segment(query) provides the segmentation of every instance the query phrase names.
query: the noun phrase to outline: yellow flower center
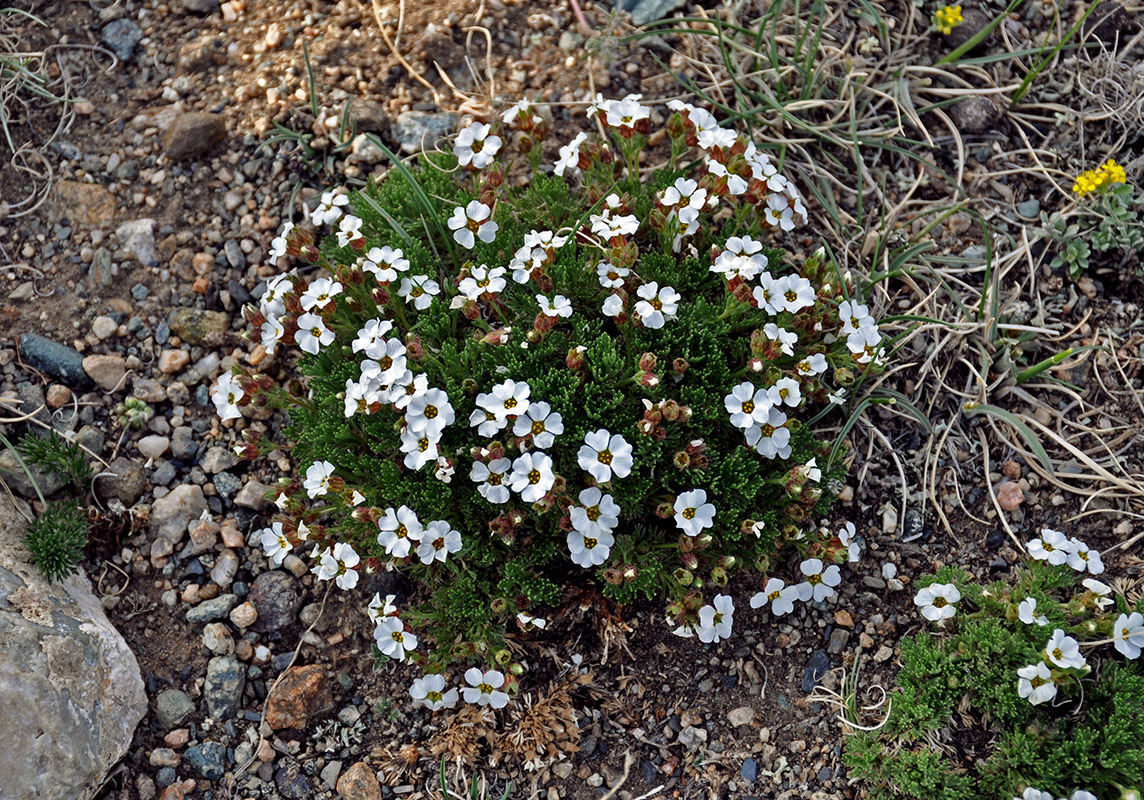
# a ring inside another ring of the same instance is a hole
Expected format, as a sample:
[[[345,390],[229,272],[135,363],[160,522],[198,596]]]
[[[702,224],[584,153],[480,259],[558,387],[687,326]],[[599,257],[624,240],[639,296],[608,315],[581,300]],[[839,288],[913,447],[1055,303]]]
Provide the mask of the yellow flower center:
[[[394,532],[397,538],[406,538],[408,533],[406,526],[402,524],[399,524]]]
[[[749,414],[753,413],[755,406],[752,400],[747,400],[742,403],[742,412]]]
[[[426,452],[429,448],[430,443],[428,437],[424,437],[418,440],[418,448],[420,452]]]
[[[773,601],[779,598],[780,594],[781,594],[781,590],[777,590],[779,591],[774,591],[770,593],[767,597],[768,597],[768,601]]]
[[[427,405],[424,411],[424,416],[429,419],[433,419],[437,417],[438,413],[438,409],[432,405]]]
[[[584,544],[586,548],[590,550],[596,548],[598,543],[597,539],[589,537],[584,537]]]
[[[585,514],[589,520],[595,522],[600,518],[601,512],[598,505],[596,506],[592,506],[585,509]]]
[[[1054,659],[1058,660],[1062,658],[1063,654],[1060,648],[1055,648],[1052,654]]]
[[[517,406],[518,402],[515,398],[509,397],[511,398],[506,399],[503,404],[506,409],[511,409]]]
[[[444,537],[439,537],[433,541],[433,546],[435,550],[442,550],[445,546]]]
[[[1030,684],[1035,690],[1046,683],[1045,679],[1038,675],[1030,679]]]
[[[760,426],[761,435],[765,438],[770,438],[775,433],[775,428],[769,424],[765,423]]]
[[[530,431],[533,436],[537,435],[545,431],[545,424],[543,420],[537,420],[532,423]]]
[[[392,635],[393,640],[400,643],[403,642],[404,637],[403,632],[399,631],[394,631]]]
[[[822,578],[821,574],[816,574],[808,577],[807,582],[813,585],[816,585],[822,582]]]
[[[392,367],[393,361],[389,355],[384,355],[379,361],[379,365],[382,371],[388,371]]]
[[[541,477],[541,474],[539,470],[534,469],[529,472],[527,477],[530,484],[534,485],[538,483]]]
[[[681,512],[681,516],[685,519],[690,520],[694,518],[696,512],[695,508],[686,508]]]
[[[608,450],[605,450],[598,452],[598,461],[603,464],[610,465],[613,461],[613,454]]]
[[[501,485],[502,481],[502,475],[494,472],[491,472],[486,482],[490,485],[497,486]]]

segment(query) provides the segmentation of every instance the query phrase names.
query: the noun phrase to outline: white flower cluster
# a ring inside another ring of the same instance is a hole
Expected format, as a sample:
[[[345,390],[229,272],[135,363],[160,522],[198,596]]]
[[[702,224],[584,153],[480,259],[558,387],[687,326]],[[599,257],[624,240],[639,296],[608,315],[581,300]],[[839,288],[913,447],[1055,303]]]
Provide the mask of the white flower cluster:
[[[1105,569],[1099,552],[1091,549],[1082,541],[1074,537],[1067,537],[1062,532],[1047,528],[1042,528],[1041,536],[1026,543],[1027,550],[1032,558],[1044,561],[1057,566],[1067,564],[1073,569],[1079,572],[1087,572],[1094,575],[1102,574]]]
[[[1020,797],[1014,797],[1013,800],[1099,800],[1095,795],[1085,790],[1077,789],[1068,798],[1055,798],[1051,793],[1031,787],[1027,787]]]

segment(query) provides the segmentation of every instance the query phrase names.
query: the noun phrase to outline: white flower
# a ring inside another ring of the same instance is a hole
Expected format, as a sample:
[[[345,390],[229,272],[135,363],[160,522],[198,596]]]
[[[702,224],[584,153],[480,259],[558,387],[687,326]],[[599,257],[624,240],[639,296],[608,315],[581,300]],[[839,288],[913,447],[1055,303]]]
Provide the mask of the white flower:
[[[841,580],[840,569],[837,565],[824,566],[823,562],[815,557],[803,561],[800,565],[800,570],[806,577],[806,581],[796,587],[799,591],[801,599],[805,601],[812,600],[821,601],[835,594],[834,587],[840,584]]]
[[[550,317],[562,317],[566,318],[572,316],[573,309],[569,300],[562,295],[556,294],[550,302],[546,296],[538,293],[535,297],[542,313]]]
[[[476,405],[494,415],[502,424],[509,416],[516,416],[526,413],[530,405],[530,386],[525,382],[508,379],[493,387],[492,392],[478,394],[476,401]]]
[[[1049,661],[1060,668],[1066,669],[1070,668],[1081,669],[1086,666],[1085,657],[1080,653],[1078,640],[1066,635],[1062,629],[1055,629],[1049,641],[1046,645],[1044,652]]]
[[[513,272],[512,276],[514,281],[522,284],[526,283],[531,279],[534,272],[542,267],[548,260],[548,253],[543,247],[528,245],[526,244],[517,250],[509,265]]]
[[[503,142],[499,137],[494,135],[490,136],[491,126],[478,122],[473,122],[459,132],[454,147],[454,152],[460,166],[467,166],[471,164],[475,169],[482,169],[492,163]]]
[[[364,413],[373,402],[382,402],[382,397],[375,380],[368,378],[363,378],[356,382],[351,379],[347,379],[344,401],[344,414],[347,419],[357,413]]]
[[[587,140],[587,134],[579,132],[570,143],[561,147],[559,151],[559,158],[555,164],[554,169],[554,173],[558,176],[563,177],[566,171],[570,171],[574,172],[578,171],[579,153],[580,146]]]
[[[773,459],[777,457],[785,459],[791,455],[790,438],[790,431],[786,426],[787,418],[786,414],[773,407],[768,407],[766,421],[754,425],[745,431],[745,435],[748,445],[753,447],[762,455],[767,458]]]
[[[780,351],[789,356],[794,356],[794,346],[798,341],[798,333],[780,327],[774,323],[767,323],[764,327],[764,334],[769,340],[780,342]]]
[[[698,219],[699,213],[695,208],[688,206],[677,211],[673,211],[669,214],[666,222],[667,230],[673,232],[673,252],[679,252],[684,238],[692,235],[698,231],[699,227]]]
[[[501,117],[502,121],[505,125],[511,125],[517,122],[521,116],[527,115],[532,104],[526,99],[521,99],[511,106]],[[541,118],[533,114],[533,122],[540,122]]]
[[[260,533],[260,543],[266,554],[276,566],[281,566],[285,558],[294,547],[285,534],[281,522],[276,522],[269,528],[263,529]]]
[[[498,267],[490,268],[483,264],[478,267],[472,268],[470,276],[462,280],[458,287],[459,291],[469,299],[475,301],[485,294],[493,295],[499,293],[505,289],[507,284],[503,276],[506,272],[505,267]]]
[[[437,387],[412,397],[405,414],[406,423],[411,431],[418,433],[427,433],[434,436],[439,436],[445,427],[453,423],[455,418],[454,411],[445,392]]]
[[[411,266],[409,260],[405,258],[401,249],[395,249],[388,245],[380,248],[374,246],[367,253],[365,258],[361,261],[362,269],[373,274],[378,282],[386,284],[396,280],[399,272],[407,271]]]
[[[1018,685],[1018,693],[1020,697],[1028,699],[1031,704],[1036,705],[1052,700],[1056,696],[1057,688],[1052,679],[1051,671],[1043,661],[1018,669],[1017,674],[1019,678]]]
[[[639,287],[636,291],[637,296],[643,298],[635,304],[635,311],[640,317],[645,327],[655,329],[662,328],[667,317],[674,317],[678,309],[678,303],[681,297],[672,287],[666,286],[661,290],[656,282],[650,282]]]
[[[416,471],[431,462],[435,462],[439,456],[439,436],[426,432],[417,432],[406,429],[401,433],[399,451],[406,454],[403,462],[407,468]]]
[[[802,361],[796,363],[795,368],[800,375],[807,376],[814,376],[826,371],[828,365],[825,356],[820,353],[810,355]]]
[[[410,694],[414,700],[432,711],[442,708],[451,708],[455,706],[459,698],[458,690],[454,688],[446,690],[446,681],[444,676],[440,674],[429,674],[415,680],[410,688]]]
[[[677,178],[673,185],[664,190],[660,198],[662,205],[666,207],[690,207],[698,211],[703,209],[707,201],[707,189],[699,187],[697,181],[684,178]]]
[[[806,476],[809,481],[817,483],[821,481],[822,473],[821,469],[817,467],[816,458],[811,458],[806,464],[798,468],[799,472]]]
[[[731,416],[731,425],[738,428],[746,429],[755,425],[759,425],[769,419],[772,403],[765,389],[757,389],[753,383],[745,381],[732,389],[730,394],[723,397],[723,406]]]
[[[285,333],[284,326],[278,317],[272,315],[268,315],[262,325],[260,330],[261,338],[261,344],[266,350],[268,354],[274,354],[280,340]]]
[[[428,524],[421,536],[420,543],[417,549],[417,554],[423,564],[430,564],[436,561],[445,562],[448,554],[459,552],[462,546],[462,539],[461,534],[452,528],[447,521],[437,520]]]
[[[923,616],[930,621],[935,621],[948,619],[954,616],[957,610],[955,605],[961,598],[960,592],[954,584],[933,584],[918,591],[914,598],[914,604],[920,608]]]
[[[1115,649],[1127,658],[1133,660],[1138,659],[1144,647],[1144,615],[1138,612],[1133,612],[1129,615],[1120,614],[1113,627],[1112,637]]]
[[[516,617],[517,620],[522,629],[528,629],[532,628],[543,629],[547,627],[547,621],[542,618],[534,617],[523,612],[519,612]]]
[[[413,633],[404,631],[404,623],[397,616],[389,616],[378,621],[375,627],[374,636],[378,649],[385,655],[399,661],[404,661],[407,651],[415,650],[419,640]]]
[[[787,275],[775,282],[773,289],[776,295],[781,309],[791,313],[796,313],[804,308],[811,307],[815,304],[816,294],[813,285],[807,279],[797,275]]]
[[[630,269],[626,267],[617,266],[607,261],[601,261],[596,268],[597,275],[601,286],[605,288],[614,289],[622,287],[627,276],[630,275]]]
[[[307,491],[308,496],[312,499],[327,493],[329,480],[332,476],[335,468],[330,461],[320,461],[312,464],[308,467],[302,487]]]
[[[1070,797],[1069,800],[1099,800],[1096,796],[1086,790],[1076,789]]]
[[[835,405],[843,405],[845,402],[846,390],[843,388],[839,388],[834,392],[828,393],[827,398],[829,403]]]
[[[511,489],[518,493],[525,502],[533,503],[541,499],[552,487],[555,481],[552,459],[545,452],[537,451],[520,455],[513,463],[513,470],[509,477]]]
[[[526,412],[518,416],[514,425],[513,434],[519,437],[532,436],[532,445],[543,450],[549,447],[554,443],[556,435],[563,433],[564,429],[561,414],[552,411],[549,404],[543,401],[530,403]]]
[[[882,352],[881,341],[881,335],[876,325],[866,325],[851,333],[847,336],[846,343],[848,350],[855,356],[858,363],[867,363],[881,356]]]
[[[340,589],[348,590],[353,588],[358,584],[359,574],[354,568],[360,563],[360,557],[349,543],[339,542],[333,546],[332,557],[338,567],[335,576],[335,583]]]
[[[335,334],[326,327],[321,317],[311,313],[304,313],[297,318],[298,329],[295,335],[295,340],[302,351],[311,354],[317,354],[321,347],[327,346],[335,340]]]
[[[505,484],[505,477],[511,467],[511,461],[506,458],[499,458],[486,463],[474,460],[470,474],[470,479],[479,484],[478,491],[488,502],[496,504],[508,503],[511,495],[509,489]]]
[[[288,234],[294,229],[295,225],[288,220],[283,226],[279,235],[272,240],[271,244],[271,248],[268,255],[272,263],[285,256],[288,242]]]
[[[374,596],[367,607],[367,616],[376,621],[398,614],[398,609],[394,603],[397,595],[393,594],[388,594],[383,602],[379,593],[375,592]]]
[[[768,226],[780,228],[785,231],[794,230],[796,210],[784,194],[774,193],[767,196],[767,204],[763,214],[763,220]]]
[[[642,98],[642,94],[630,94],[619,101],[612,101],[605,110],[607,125],[614,128],[634,128],[638,120],[650,118],[651,108],[641,105],[638,101]]]
[[[1079,573],[1087,571],[1094,575],[1102,574],[1105,570],[1099,551],[1091,550],[1084,542],[1072,536],[1069,540],[1069,550],[1067,556],[1067,564]]]
[[[706,150],[710,150],[717,147],[728,148],[735,144],[737,136],[734,130],[714,126],[697,131],[697,142],[700,147]]]
[[[498,690],[505,684],[505,677],[501,672],[494,670],[483,672],[478,667],[472,667],[465,672],[465,680],[470,685],[462,690],[463,697],[466,703],[475,704],[481,706],[490,706],[494,709],[499,709],[505,707],[509,701],[509,694]]]
[[[397,410],[402,410],[408,407],[414,397],[427,391],[428,387],[427,377],[423,374],[415,374],[407,369],[390,384],[390,395],[389,400]]]
[[[695,632],[700,641],[707,643],[716,643],[730,637],[732,630],[734,606],[732,597],[718,593],[714,598],[712,604],[702,606],[698,612],[698,625]]]
[[[773,406],[780,406],[784,404],[791,407],[797,407],[802,402],[800,384],[792,378],[780,378],[774,385],[767,390],[767,394]]]
[[[841,332],[848,335],[863,328],[874,324],[874,318],[870,315],[868,306],[851,301],[843,301],[839,306],[839,316],[842,327]]]
[[[420,540],[423,532],[422,526],[415,513],[408,506],[402,505],[396,510],[391,507],[386,509],[382,518],[378,520],[379,532],[377,536],[377,541],[379,545],[385,548],[387,554],[399,559],[407,557],[411,549],[411,543]]]
[[[368,357],[375,358],[373,353],[377,352],[386,335],[393,329],[392,323],[386,320],[370,319],[357,331],[357,336],[351,344],[352,352],[357,353],[365,351]]]
[[[634,461],[632,454],[632,446],[619,434],[613,434],[602,428],[585,435],[585,444],[578,450],[578,465],[599,483],[610,482],[614,472],[616,477],[623,478],[630,474]]]
[[[704,489],[697,489],[679,494],[674,503],[674,518],[678,527],[687,535],[693,537],[699,535],[704,528],[711,527],[716,510],[715,506],[707,501],[707,495]]]
[[[456,207],[448,222],[449,228],[454,231],[453,238],[466,249],[473,249],[477,238],[486,243],[494,241],[496,233],[499,228],[498,224],[490,219],[492,213],[490,208],[478,200],[472,200],[464,207]]]
[[[1081,581],[1085,587],[1096,596],[1094,601],[1097,607],[1102,610],[1115,602],[1111,599],[1112,588],[1098,580],[1091,578],[1087,578]]]
[[[534,229],[524,236],[524,246],[532,248],[538,247],[546,251],[551,250],[560,250],[568,240],[569,236],[561,236],[550,230],[543,230],[539,231]]]
[[[222,421],[239,418],[242,416],[237,404],[244,396],[244,392],[234,375],[225,372],[219,379],[212,393],[212,400],[219,416]]]
[[[478,407],[472,413],[470,417],[470,427],[477,427],[478,434],[485,437],[490,437],[494,436],[507,425],[507,417],[499,417],[491,411],[483,407]],[[490,395],[482,395],[487,397]]]
[[[856,534],[856,528],[853,522],[848,522],[844,523],[844,528],[837,533],[838,537],[842,546],[847,548],[849,562],[853,563],[859,560],[860,549],[858,544],[855,540]]]
[[[387,339],[369,347],[365,353],[370,357],[361,363],[361,373],[363,377],[377,380],[382,385],[387,387],[393,384],[407,372],[407,349],[398,339]]]
[[[316,226],[331,223],[338,220],[344,212],[342,208],[349,205],[349,197],[344,194],[337,194],[332,190],[322,194],[319,203],[310,216],[312,224]]]
[[[1035,624],[1039,626],[1045,626],[1050,623],[1045,615],[1035,616],[1035,612],[1037,603],[1036,599],[1032,597],[1028,597],[1018,605],[1018,616],[1020,621],[1025,624]]]
[[[586,536],[600,536],[611,533],[618,524],[620,509],[610,494],[605,494],[597,487],[589,487],[580,492],[578,498],[582,506],[572,506],[569,511],[571,523],[575,531]]]
[[[318,278],[311,282],[300,298],[300,303],[304,311],[310,311],[316,307],[320,309],[325,308],[333,297],[344,291],[341,283],[327,278]]]
[[[360,239],[364,240],[364,237],[360,230],[363,222],[360,218],[352,215],[347,215],[340,220],[337,235],[338,247],[344,247],[355,241]]]
[[[800,599],[797,586],[786,586],[783,580],[776,578],[770,578],[762,591],[755,594],[750,600],[751,607],[758,609],[770,602],[772,615],[781,616],[793,611],[795,600]]]
[[[609,211],[602,215],[593,215],[589,217],[593,234],[609,240],[621,236],[625,236],[633,234],[637,231],[640,224],[638,218],[633,215],[612,215]]]
[[[450,484],[455,473],[455,467],[449,459],[443,456],[437,458],[434,474],[435,479],[447,484]]]
[[[745,281],[749,281],[764,273],[769,263],[767,257],[761,253],[762,244],[748,236],[745,237],[729,237],[724,248],[709,270],[724,275],[728,278],[738,277]]]
[[[566,538],[572,561],[581,567],[590,568],[601,564],[606,561],[610,553],[610,548],[614,542],[614,538],[611,532],[605,531],[587,534],[578,530],[569,531]]]
[[[717,178],[721,178],[725,177],[727,180],[727,190],[730,195],[734,196],[744,194],[748,190],[749,186],[748,182],[742,177],[737,174],[731,173],[727,170],[726,166],[714,159],[707,159],[706,166],[709,173]]]
[[[612,293],[606,298],[602,306],[602,312],[608,316],[614,317],[623,312],[623,301],[620,295]]]
[[[440,293],[440,285],[427,275],[414,275],[407,277],[403,277],[398,289],[398,295],[408,303],[412,303],[417,310],[425,310],[431,305],[433,297]]]
[[[1029,554],[1034,560],[1044,560],[1053,565],[1063,565],[1067,562],[1070,548],[1068,538],[1061,532],[1048,528],[1042,528],[1041,536],[1026,543]]]

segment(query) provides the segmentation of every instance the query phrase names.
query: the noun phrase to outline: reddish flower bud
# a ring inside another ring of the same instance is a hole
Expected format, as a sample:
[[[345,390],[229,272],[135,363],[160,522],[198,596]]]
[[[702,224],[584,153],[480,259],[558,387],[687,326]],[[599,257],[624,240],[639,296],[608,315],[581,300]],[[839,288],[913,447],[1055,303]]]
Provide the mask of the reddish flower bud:
[[[583,366],[585,358],[584,354],[587,349],[582,346],[578,346],[570,349],[566,357],[566,366],[572,370],[578,370]]]
[[[654,371],[657,364],[657,358],[654,353],[644,353],[638,361],[640,370],[648,372]]]
[[[462,309],[462,313],[465,318],[471,321],[479,318],[481,313],[479,308],[476,302],[472,300],[467,299],[463,302]]]
[[[693,552],[687,552],[682,554],[681,560],[685,568],[691,571],[697,570],[699,563],[697,555]]]
[[[681,412],[681,408],[677,402],[672,399],[667,399],[662,406],[662,413],[665,420],[673,422],[679,419]]]
[[[644,387],[653,388],[659,385],[661,379],[656,375],[649,372],[640,373],[640,382]]]
[[[414,360],[420,360],[424,355],[424,350],[420,338],[413,333],[407,335],[406,347],[407,355]]]
[[[685,469],[689,467],[691,463],[691,458],[685,451],[677,451],[673,457],[673,466],[679,469]]]
[[[677,358],[673,360],[672,365],[673,372],[679,375],[685,374],[689,368],[689,362],[683,358]]]
[[[390,294],[386,289],[380,286],[377,286],[371,290],[371,299],[379,306],[383,306],[388,304],[390,300]]]
[[[656,515],[662,519],[671,519],[674,515],[674,509],[671,503],[664,502],[656,505]]]

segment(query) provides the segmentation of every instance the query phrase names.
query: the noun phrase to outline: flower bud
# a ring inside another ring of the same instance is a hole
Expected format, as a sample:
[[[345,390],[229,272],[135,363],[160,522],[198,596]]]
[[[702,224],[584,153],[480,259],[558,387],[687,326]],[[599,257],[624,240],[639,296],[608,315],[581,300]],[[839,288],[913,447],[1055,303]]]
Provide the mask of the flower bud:
[[[682,553],[681,560],[685,568],[692,571],[696,570],[698,567],[698,556],[693,552]]]
[[[406,349],[407,355],[414,360],[419,360],[424,357],[424,350],[420,338],[414,334],[411,333],[407,335]]]
[[[673,571],[673,577],[681,586],[686,587],[692,583],[694,577],[692,572],[686,569],[678,568]]]
[[[675,358],[672,363],[672,368],[673,372],[679,375],[685,374],[689,368],[689,362],[683,358]]]
[[[642,354],[639,360],[639,369],[646,372],[654,372],[657,362],[657,358],[655,354],[650,352]]]
[[[613,585],[618,585],[623,583],[623,576],[621,570],[611,567],[604,570],[604,578],[607,583]]]
[[[687,469],[691,464],[691,456],[684,451],[677,451],[673,457],[673,466],[679,469]]]
[[[711,571],[711,579],[717,586],[725,586],[729,580],[726,571],[721,567],[715,566]]]
[[[679,420],[682,414],[682,408],[674,399],[668,399],[663,403],[662,410],[663,418],[668,421],[673,422]]]
[[[467,319],[471,321],[478,319],[481,313],[479,308],[475,301],[466,298],[463,303],[461,308],[463,316]]]
[[[656,514],[662,519],[671,519],[674,515],[674,510],[672,504],[664,502],[666,503],[659,503],[656,507]]]
[[[498,597],[492,600],[490,607],[494,614],[502,614],[507,611],[508,603],[506,598]]]
[[[848,387],[853,385],[855,378],[854,373],[851,369],[844,367],[839,367],[834,370],[834,381],[840,385]]]
[[[512,652],[503,648],[496,651],[494,655],[494,662],[499,666],[504,666],[512,662]]]
[[[725,569],[733,569],[737,562],[736,556],[731,555],[726,555],[719,558],[716,563],[718,567]]]
[[[666,130],[671,139],[678,139],[686,135],[686,127],[682,116],[679,111],[674,111],[668,119],[666,123]]]
[[[638,374],[639,376],[639,381],[641,385],[647,388],[653,388],[659,385],[660,381],[659,377],[653,373],[649,372],[642,372]]]
[[[388,304],[390,300],[389,292],[385,288],[378,286],[371,290],[371,299],[379,306],[383,306]]]
[[[523,674],[524,670],[523,665],[518,662],[512,662],[507,668],[510,673],[515,676],[519,676]]]
[[[578,370],[584,365],[584,354],[587,349],[583,346],[577,346],[568,351],[566,358],[566,366],[572,370]]]
[[[696,550],[702,550],[707,548],[713,542],[713,536],[709,533],[705,533],[695,539],[696,543]]]

